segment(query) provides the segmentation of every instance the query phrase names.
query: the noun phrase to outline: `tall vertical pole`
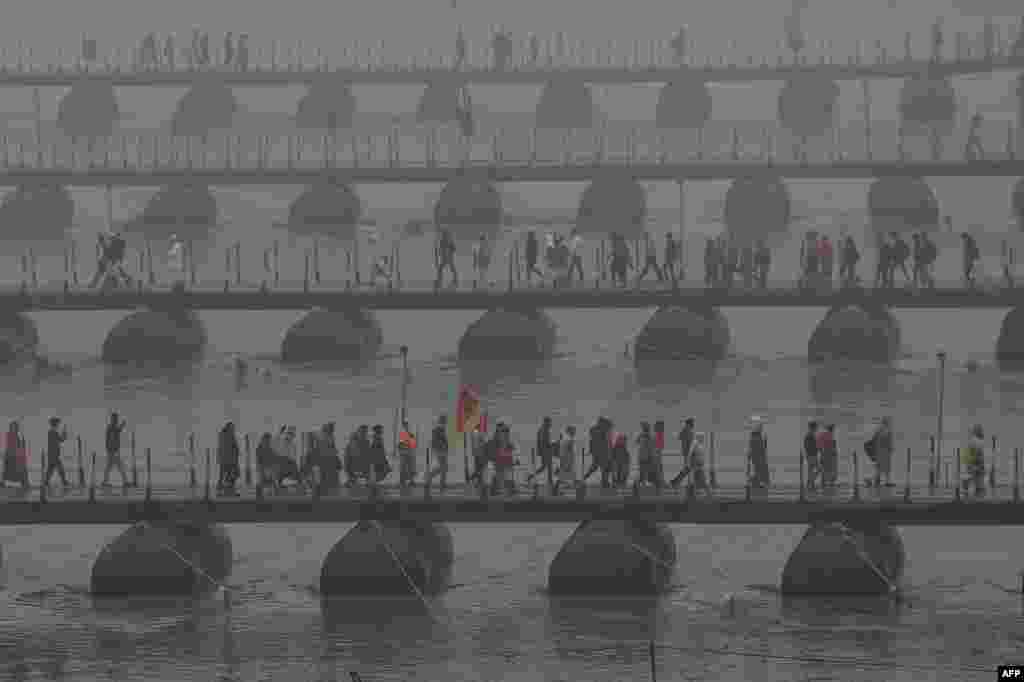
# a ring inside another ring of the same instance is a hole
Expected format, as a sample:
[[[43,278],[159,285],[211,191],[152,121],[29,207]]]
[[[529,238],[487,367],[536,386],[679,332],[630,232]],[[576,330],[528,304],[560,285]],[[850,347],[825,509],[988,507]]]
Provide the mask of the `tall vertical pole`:
[[[685,179],[681,178],[676,181],[679,189],[679,219],[677,258],[678,258],[679,274],[678,279],[683,279],[685,271],[686,261],[684,249],[684,242],[686,231],[686,194]]]
[[[861,82],[863,101],[863,116],[865,143],[867,160],[871,160],[873,155],[872,150],[872,130],[871,121],[872,117],[871,108],[870,79],[863,79]]]
[[[34,128],[35,143],[37,146],[42,144],[42,133],[41,129],[42,125],[41,102],[41,97],[40,88],[36,87],[33,91]]]
[[[105,190],[106,208],[106,223],[108,232],[113,231],[113,226],[114,224],[112,215],[113,209],[113,190],[111,185],[107,185]]]
[[[938,360],[939,382],[939,389],[937,419],[936,450],[935,455],[936,459],[934,467],[937,472],[942,461],[943,429],[945,386],[945,371],[946,353],[940,350],[937,355]]]
[[[407,403],[408,381],[408,346],[403,345],[400,349],[402,360],[402,383],[400,413],[400,420],[403,424],[407,418]]]

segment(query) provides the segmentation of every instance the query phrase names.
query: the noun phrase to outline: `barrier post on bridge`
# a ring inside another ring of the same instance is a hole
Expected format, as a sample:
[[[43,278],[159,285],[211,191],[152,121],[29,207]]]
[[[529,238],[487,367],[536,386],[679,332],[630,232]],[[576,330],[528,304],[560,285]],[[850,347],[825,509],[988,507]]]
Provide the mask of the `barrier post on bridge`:
[[[155,285],[155,274],[153,264],[153,258],[151,244],[150,240],[146,240],[145,246],[147,262],[147,270],[149,283],[150,287]]]
[[[751,488],[751,458],[749,450],[746,459],[746,473],[745,496],[745,502],[751,502],[751,497],[752,493]]]
[[[197,486],[196,465],[195,440],[195,434],[190,432],[188,439],[189,469],[189,486],[193,489]]]
[[[1014,448],[1014,473],[1013,496],[1013,502],[1020,502],[1019,476],[1020,472],[1020,448]]]
[[[321,282],[320,269],[319,240],[314,238],[313,251],[313,267],[314,281],[318,286]],[[399,249],[396,244],[395,251],[394,271],[398,273],[398,261],[397,257]]]
[[[228,293],[230,286],[231,262],[231,247],[225,247],[225,268],[224,291]]]
[[[806,502],[805,491],[805,481],[804,458],[804,454],[798,450],[799,470],[799,502]]]
[[[78,482],[79,488],[85,488],[84,456],[83,451],[83,444],[81,436],[76,436],[76,448],[78,468]]]
[[[961,469],[960,465],[961,459],[961,450],[958,446],[955,451],[955,476],[954,485],[955,487],[954,500],[958,502],[961,500]]]
[[[211,500],[211,450],[208,446],[205,451],[205,476],[204,499],[208,504]]]
[[[133,429],[131,433],[130,446],[131,467],[132,475],[132,488],[138,488],[138,472],[136,452],[136,433]]]
[[[994,434],[991,438],[992,451],[991,464],[989,471],[989,487],[994,493],[996,486],[996,477],[997,455],[997,438]]]
[[[47,501],[48,486],[47,475],[47,462],[45,449],[40,449],[40,482],[39,499],[40,503],[46,503]]]
[[[240,242],[236,241],[233,248],[234,252],[234,264],[236,285],[240,286],[242,282],[242,277],[240,253]]]
[[[425,467],[424,488],[424,499],[430,499],[430,486],[431,482],[430,480],[431,476],[430,459],[430,453],[431,449],[429,445],[425,449]]]
[[[857,449],[854,449],[852,453],[853,465],[853,501],[861,501],[860,491],[859,459],[859,453]]]
[[[252,487],[251,455],[251,443],[250,434],[246,433],[244,437],[245,463],[244,482],[247,487]]]
[[[273,244],[273,268],[274,282],[275,288],[279,283],[279,241],[275,240]]]
[[[904,495],[904,501],[908,503],[911,501],[911,449],[909,446],[906,450],[906,471]]]
[[[303,289],[303,293],[309,293],[310,279],[310,254],[308,248],[304,253],[304,268]]]
[[[146,459],[146,477],[145,500],[147,503],[151,501],[152,495],[152,461],[151,448],[147,446],[145,455]]]
[[[96,463],[97,457],[95,450],[91,454],[91,464],[88,501],[94,504],[96,500],[95,491]]]
[[[934,494],[934,490],[936,486],[937,473],[935,441],[935,436],[929,436],[929,479],[928,484],[929,490],[929,494]]]

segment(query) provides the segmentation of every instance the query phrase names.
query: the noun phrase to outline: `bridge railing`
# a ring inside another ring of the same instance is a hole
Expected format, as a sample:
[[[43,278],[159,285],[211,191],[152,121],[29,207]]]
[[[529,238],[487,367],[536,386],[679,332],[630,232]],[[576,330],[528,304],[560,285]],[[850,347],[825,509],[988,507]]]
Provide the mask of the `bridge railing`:
[[[786,458],[769,452],[772,483],[767,487],[751,486],[751,464],[742,453],[718,453],[706,463],[710,488],[696,489],[692,477],[682,477],[684,462],[678,453],[665,452],[660,459],[660,478],[667,484],[675,479],[679,486],[650,487],[640,485],[640,463],[633,457],[626,483],[606,488],[590,485],[581,478],[594,462],[585,449],[580,449],[573,476],[566,483],[566,494],[577,499],[664,496],[673,498],[727,501],[791,501],[824,500],[833,502],[894,501],[932,503],[945,501],[974,502],[1005,501],[1020,502],[1022,448],[1001,446],[994,436],[986,456],[984,475],[973,477],[961,462],[961,449],[950,446],[940,459],[932,448],[909,449],[892,453],[892,485],[878,485],[869,461],[856,449],[841,452],[836,462],[835,480],[831,483],[813,475],[801,453]],[[184,447],[162,452],[139,445],[133,431],[122,459],[128,475],[123,488],[116,474],[112,480],[117,487],[103,487],[101,477],[106,460],[81,439],[64,454],[69,486],[54,489],[44,484],[46,462],[42,451],[29,450],[30,480],[25,488],[0,490],[0,502],[31,500],[56,503],[84,498],[96,503],[126,499],[208,499],[216,496],[220,472],[214,449],[202,445],[193,433]],[[469,480],[474,467],[468,453],[454,450],[449,458],[448,490],[422,485],[433,464],[429,448],[418,450],[413,459],[419,485],[408,489],[387,483],[325,489],[315,484],[316,473],[293,486],[278,488],[263,482],[255,456],[256,433],[244,434],[237,491],[243,498],[281,497],[288,499],[302,498],[433,497],[486,497],[499,492]],[[514,492],[521,496],[550,499],[557,496],[542,477],[531,477],[539,464],[533,450],[521,452],[514,473]],[[303,469],[308,450],[303,444],[296,465]],[[392,456],[393,478],[397,478],[401,464]]]
[[[689,38],[678,52],[671,44],[671,39],[596,43],[571,39],[563,33],[517,41],[502,68],[498,69],[490,45],[475,43],[470,35],[462,68],[484,72],[607,67],[640,71],[684,65],[695,69],[701,67],[846,64],[869,65],[904,63],[915,70],[929,62],[998,61],[1014,54],[1019,48],[1016,31],[999,28],[988,36],[958,32],[944,36],[944,43],[937,50],[934,44],[914,43],[908,32],[901,45],[884,46],[880,41],[849,41],[845,46],[822,40],[808,45],[797,55],[780,40],[773,51],[750,54],[739,41],[731,41],[725,54],[720,41],[704,44]],[[335,69],[358,71],[416,71],[452,69],[455,64],[451,46],[410,56],[404,48],[405,59],[389,60],[385,53],[394,54],[382,40],[375,45],[351,45],[329,53],[306,46],[300,41],[287,46],[277,41],[250,45],[246,68],[248,72],[293,73],[299,76]],[[100,75],[135,74],[144,77],[157,73],[186,73],[196,70],[230,73],[236,69],[224,64],[223,54],[214,49],[210,64],[195,67],[182,41],[171,60],[165,59],[162,41],[153,62],[145,63],[138,48],[115,49],[96,59],[83,60],[72,51],[58,49],[51,61],[39,60],[40,51],[20,42],[12,53],[7,49],[0,51],[0,80],[30,75],[95,73]]]
[[[352,131],[294,131],[264,135],[211,131],[209,139],[174,137],[159,132],[85,141],[58,136],[36,142],[26,134],[10,133],[0,139],[0,170],[59,171],[203,171],[248,172],[272,170],[458,168],[467,166],[544,167],[556,166],[575,167],[694,163],[827,164],[991,160],[1024,159],[1024,148],[1014,122],[987,121],[978,133],[983,155],[967,154],[968,129],[962,127],[932,140],[924,128],[908,130],[894,123],[852,123],[804,143],[772,122],[763,125],[715,123],[700,131],[668,131],[635,122],[590,130],[500,130],[468,140],[452,127],[432,128],[424,125],[367,135]]]

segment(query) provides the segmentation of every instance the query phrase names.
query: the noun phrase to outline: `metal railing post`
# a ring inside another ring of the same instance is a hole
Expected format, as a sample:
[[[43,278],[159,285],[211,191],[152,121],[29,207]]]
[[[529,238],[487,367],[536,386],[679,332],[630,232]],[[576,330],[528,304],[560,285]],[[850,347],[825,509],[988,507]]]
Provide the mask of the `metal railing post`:
[[[96,453],[94,450],[91,454],[91,465],[88,502],[95,503],[96,500],[95,491],[96,459],[97,459]]]
[[[906,472],[904,496],[904,501],[908,504],[911,500],[911,449],[909,446],[906,450]]]
[[[152,495],[152,472],[151,447],[146,447],[146,477],[145,500],[147,503],[151,501]]]

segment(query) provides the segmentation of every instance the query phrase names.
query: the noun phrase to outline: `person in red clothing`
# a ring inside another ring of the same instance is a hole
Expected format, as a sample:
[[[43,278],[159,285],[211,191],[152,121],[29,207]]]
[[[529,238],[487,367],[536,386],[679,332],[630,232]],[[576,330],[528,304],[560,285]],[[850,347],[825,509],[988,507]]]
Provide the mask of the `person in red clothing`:
[[[831,283],[833,276],[833,265],[834,261],[833,256],[833,246],[830,239],[827,235],[822,235],[819,239],[817,246],[818,251],[819,269],[822,283]]]
[[[838,453],[834,430],[835,424],[829,424],[826,428],[819,431],[816,435],[816,440],[819,456],[822,487],[830,487],[835,485],[838,472]]]

